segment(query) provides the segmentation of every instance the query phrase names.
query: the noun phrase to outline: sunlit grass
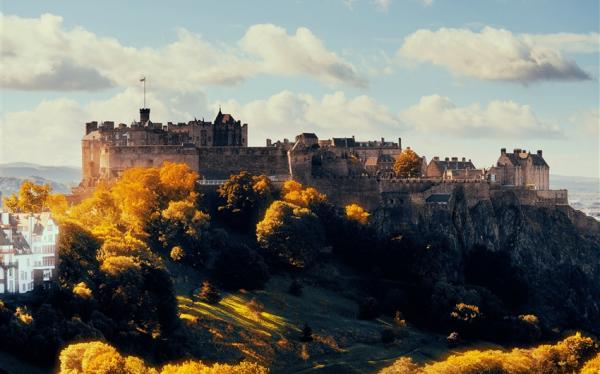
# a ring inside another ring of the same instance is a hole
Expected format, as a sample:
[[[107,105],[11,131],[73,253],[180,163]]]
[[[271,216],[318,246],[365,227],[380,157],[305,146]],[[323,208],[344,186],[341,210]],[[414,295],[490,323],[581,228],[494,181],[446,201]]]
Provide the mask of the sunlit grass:
[[[202,317],[218,320],[236,325],[250,332],[268,337],[279,336],[286,329],[298,330],[298,328],[288,323],[284,318],[266,311],[257,311],[253,310],[248,307],[249,300],[243,296],[237,295],[226,295],[219,303],[214,305],[194,300],[185,296],[177,296],[180,312],[180,318],[190,322],[195,322]]]

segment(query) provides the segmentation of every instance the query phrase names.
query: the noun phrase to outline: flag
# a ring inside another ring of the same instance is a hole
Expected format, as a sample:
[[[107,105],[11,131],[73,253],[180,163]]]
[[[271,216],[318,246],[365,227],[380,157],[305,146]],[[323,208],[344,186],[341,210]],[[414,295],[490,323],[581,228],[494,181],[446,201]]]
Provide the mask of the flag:
[[[145,82],[146,78],[144,77],[143,76],[140,80],[140,82]]]

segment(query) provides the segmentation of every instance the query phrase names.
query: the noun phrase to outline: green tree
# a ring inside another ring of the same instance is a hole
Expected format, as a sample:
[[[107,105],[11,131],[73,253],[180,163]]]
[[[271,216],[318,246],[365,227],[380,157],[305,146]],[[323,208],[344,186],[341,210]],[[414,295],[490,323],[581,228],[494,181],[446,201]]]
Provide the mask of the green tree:
[[[272,203],[265,213],[264,219],[257,224],[256,232],[258,244],[271,256],[280,262],[295,267],[302,268],[311,264],[317,256],[324,243],[324,232],[320,221],[317,216],[308,209],[286,202],[278,200]]]
[[[405,148],[398,157],[394,165],[394,170],[398,177],[403,178],[416,178],[421,176],[422,159],[418,155],[416,152],[409,148]]]
[[[239,174],[233,175],[222,185],[219,187],[218,192],[223,202],[218,208],[221,213],[229,225],[242,230],[246,230],[250,228],[257,222],[260,215],[272,199],[272,182],[264,175],[257,176],[242,170]]]

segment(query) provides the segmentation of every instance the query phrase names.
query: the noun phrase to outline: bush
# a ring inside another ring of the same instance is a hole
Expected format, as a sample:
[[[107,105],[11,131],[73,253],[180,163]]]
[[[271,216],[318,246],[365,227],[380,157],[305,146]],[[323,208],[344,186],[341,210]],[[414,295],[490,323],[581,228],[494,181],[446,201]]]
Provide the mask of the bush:
[[[222,287],[229,290],[237,290],[242,288],[247,290],[262,289],[269,278],[269,273],[268,268],[262,256],[255,250],[243,244],[239,244],[228,248],[222,251],[216,259],[213,272],[214,276]]]
[[[380,315],[380,311],[379,304],[375,298],[371,297],[367,297],[359,302],[358,309],[358,319],[368,320],[376,318]]]
[[[221,296],[217,289],[208,281],[204,281],[197,295],[200,300],[206,303],[211,304],[217,304],[221,300]]]

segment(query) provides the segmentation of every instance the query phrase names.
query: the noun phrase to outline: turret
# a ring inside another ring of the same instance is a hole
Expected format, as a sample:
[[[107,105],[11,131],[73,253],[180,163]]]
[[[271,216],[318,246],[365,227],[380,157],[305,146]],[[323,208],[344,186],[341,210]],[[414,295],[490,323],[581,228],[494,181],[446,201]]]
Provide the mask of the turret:
[[[143,123],[147,123],[150,119],[150,108],[140,108],[140,123],[145,124]]]

